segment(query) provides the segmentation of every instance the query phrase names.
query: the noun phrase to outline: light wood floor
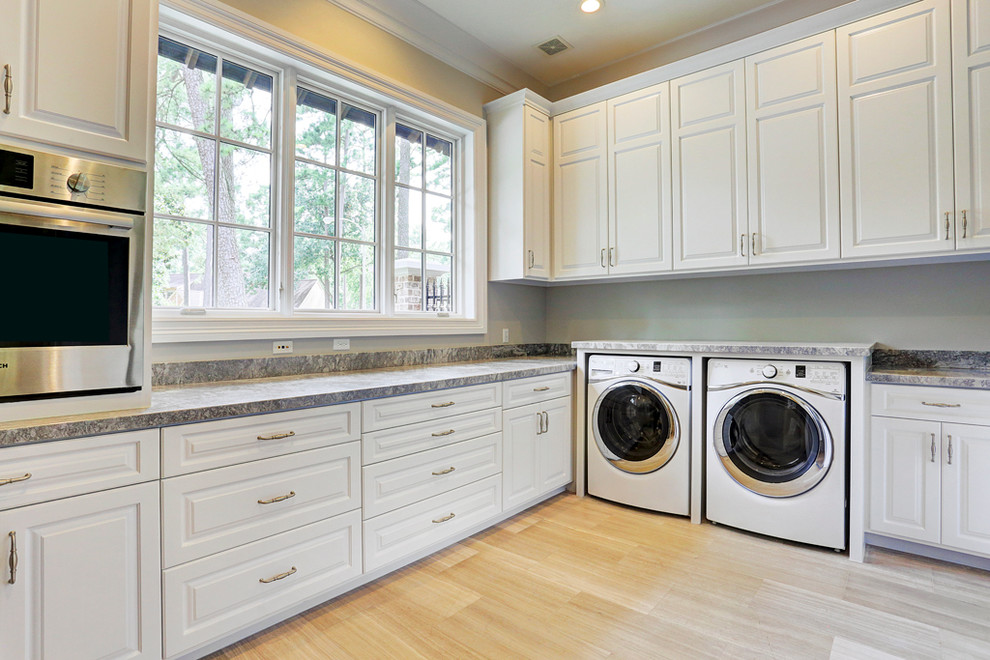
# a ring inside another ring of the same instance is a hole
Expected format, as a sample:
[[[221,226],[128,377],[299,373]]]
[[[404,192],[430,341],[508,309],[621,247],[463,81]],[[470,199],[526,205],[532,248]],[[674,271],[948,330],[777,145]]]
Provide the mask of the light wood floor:
[[[594,499],[562,495],[461,543],[217,653],[211,659],[408,658],[856,658],[990,658],[990,573],[871,548],[863,565],[835,553],[759,537],[720,526],[690,524],[686,519],[643,512]]]

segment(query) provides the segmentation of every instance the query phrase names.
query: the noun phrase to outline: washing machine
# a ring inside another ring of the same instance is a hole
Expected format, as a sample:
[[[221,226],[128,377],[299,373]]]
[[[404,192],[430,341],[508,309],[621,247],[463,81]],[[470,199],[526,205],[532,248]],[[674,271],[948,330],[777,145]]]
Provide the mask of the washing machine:
[[[775,537],[841,550],[846,549],[847,455],[847,373],[845,363],[770,360],[711,359],[707,366],[706,516],[711,521]]]
[[[661,512],[688,516],[690,503],[690,403],[691,359],[685,358],[620,355],[591,355],[588,359],[587,487],[589,494],[612,501]]]

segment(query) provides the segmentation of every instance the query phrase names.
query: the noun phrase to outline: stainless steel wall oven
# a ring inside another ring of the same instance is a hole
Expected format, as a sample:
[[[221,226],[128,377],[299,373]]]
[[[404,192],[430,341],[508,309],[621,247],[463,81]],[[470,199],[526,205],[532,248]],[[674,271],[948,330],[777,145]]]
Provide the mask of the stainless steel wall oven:
[[[144,257],[146,173],[138,170],[24,149],[0,146],[0,402],[67,396],[138,391],[142,387],[144,360]]]

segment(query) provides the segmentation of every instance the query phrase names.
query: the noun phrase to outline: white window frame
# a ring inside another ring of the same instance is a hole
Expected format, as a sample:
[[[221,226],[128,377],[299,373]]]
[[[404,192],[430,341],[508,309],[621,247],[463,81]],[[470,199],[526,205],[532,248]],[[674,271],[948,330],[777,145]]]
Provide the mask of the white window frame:
[[[238,310],[207,310],[190,313],[172,309],[154,309],[152,316],[153,343],[321,337],[480,334],[487,332],[487,210],[486,133],[484,120],[397,82],[339,59],[322,49],[228,7],[189,0],[168,0],[160,6],[160,30],[164,36],[231,53],[265,53],[249,60],[262,62],[266,69],[279,69],[281,112],[293,112],[297,83],[379,112],[379,191],[376,311],[291,311],[292,273],[281,272],[290,262],[293,200],[279,191],[289,190],[294,160],[294,141],[281,132],[293,128],[294,113],[276,126],[281,163],[273,190],[273,227],[279,238],[273,247],[273,298],[278,297],[280,311]],[[395,314],[392,303],[392,273],[394,197],[394,124],[397,119],[425,129],[454,143],[455,209],[454,253],[455,311],[448,315],[431,312]],[[152,101],[150,113],[153,125],[156,106]]]

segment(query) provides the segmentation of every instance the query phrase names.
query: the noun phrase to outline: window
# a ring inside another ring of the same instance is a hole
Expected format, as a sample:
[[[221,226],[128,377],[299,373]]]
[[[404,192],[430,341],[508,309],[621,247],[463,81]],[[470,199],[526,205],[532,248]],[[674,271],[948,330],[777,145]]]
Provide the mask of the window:
[[[484,332],[484,289],[483,206],[475,196],[484,189],[483,150],[477,158],[474,149],[484,138],[484,123],[477,119],[405,91],[393,83],[379,84],[368,75],[359,82],[334,74],[332,63],[293,56],[255,42],[250,35],[221,33],[169,8],[163,8],[162,20],[173,25],[159,37],[153,249],[153,341],[265,337],[282,338],[347,334],[366,335]]]
[[[397,122],[395,129],[395,223],[393,281],[396,312],[449,312],[453,310],[453,293],[454,225],[452,144],[448,141]]]
[[[273,240],[272,187],[274,160],[273,118],[274,76],[163,37],[159,41],[154,212],[153,305],[163,307],[243,308],[270,309],[271,257]]]

